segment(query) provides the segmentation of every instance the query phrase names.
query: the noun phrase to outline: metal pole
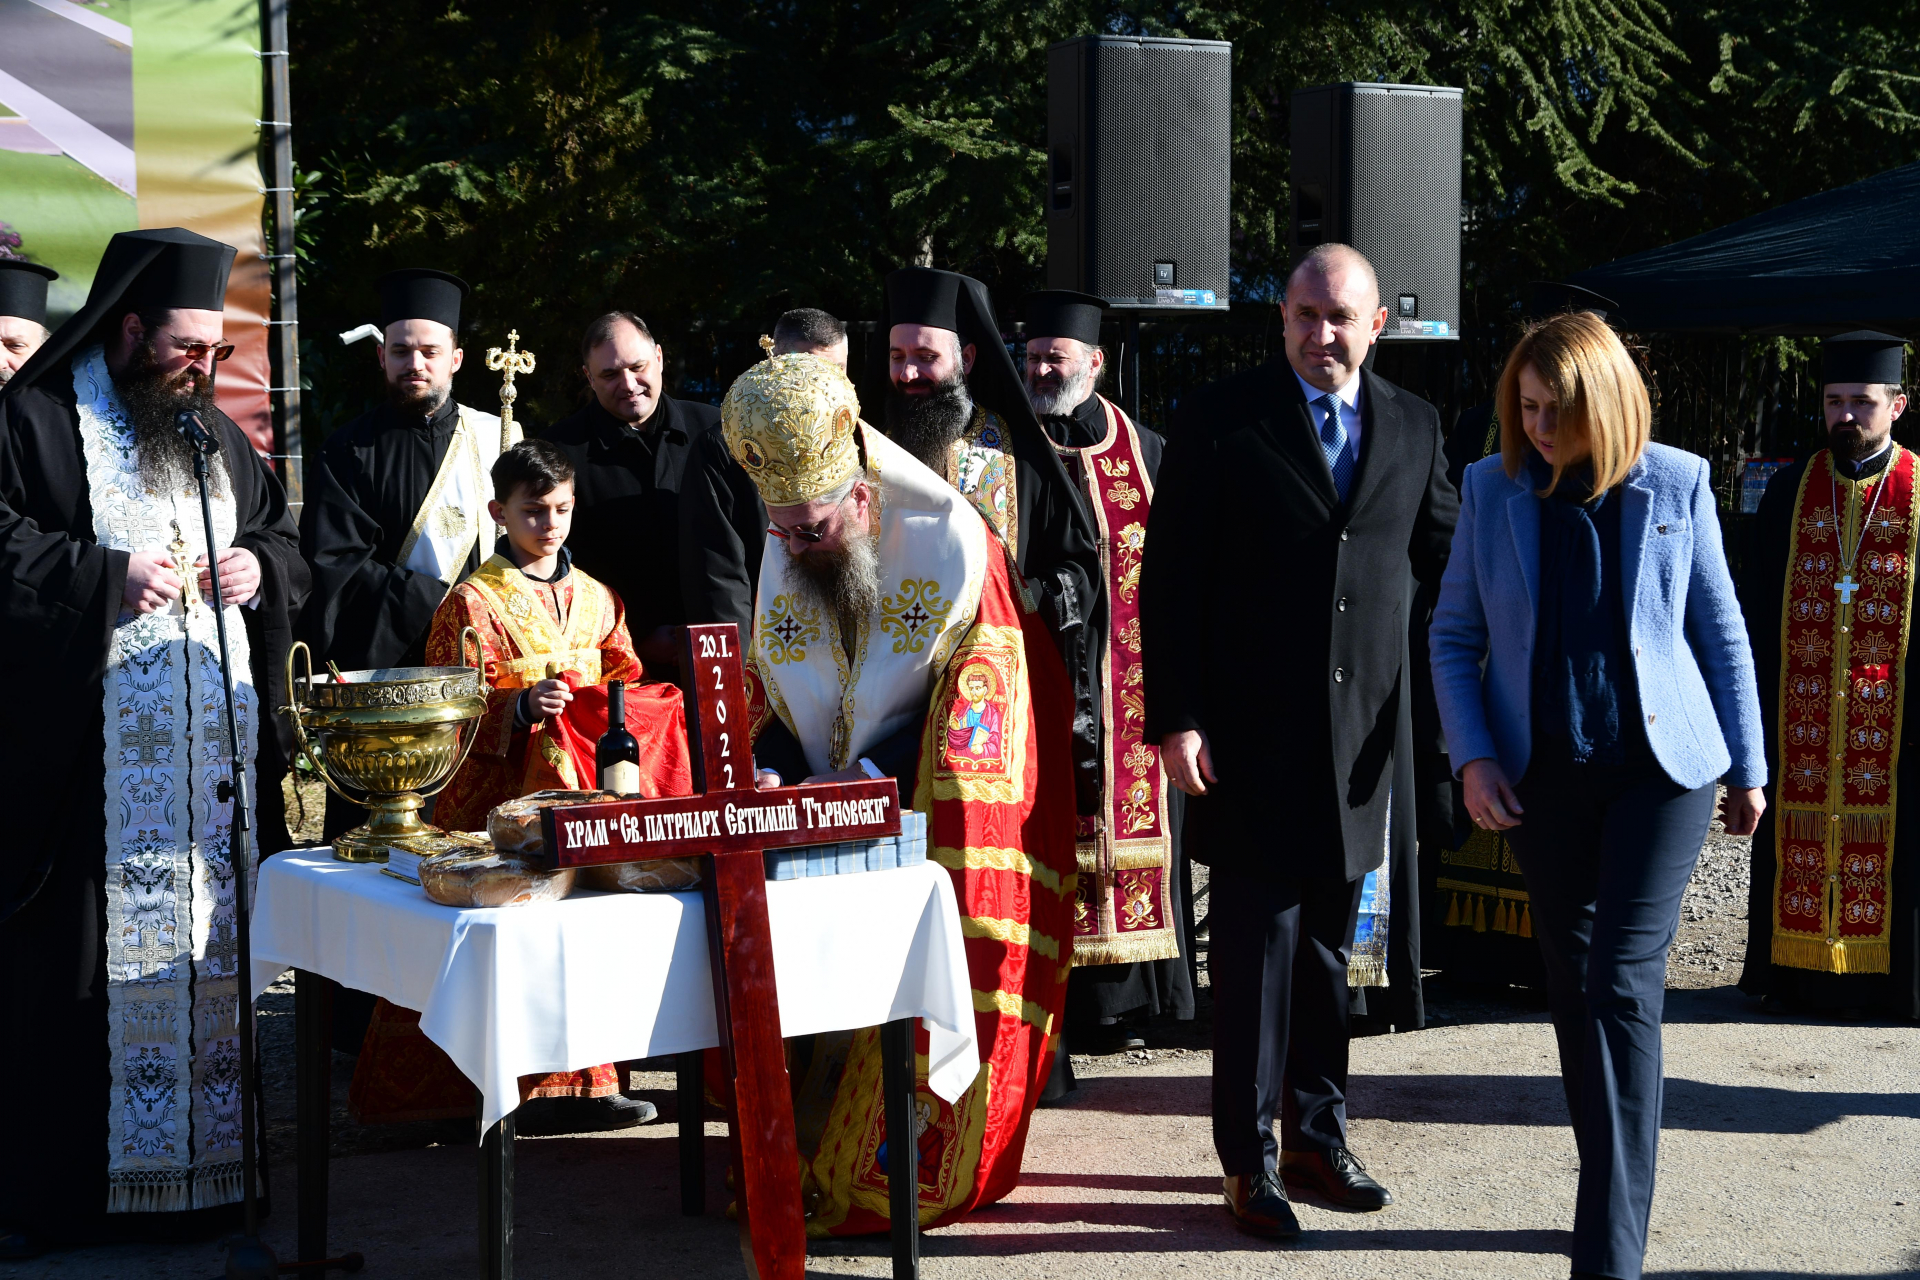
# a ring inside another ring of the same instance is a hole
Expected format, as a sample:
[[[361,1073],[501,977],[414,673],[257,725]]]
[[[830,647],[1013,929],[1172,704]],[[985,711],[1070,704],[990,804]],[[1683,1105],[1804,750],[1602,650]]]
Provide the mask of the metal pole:
[[[296,521],[303,503],[304,476],[298,338],[297,281],[295,254],[294,173],[291,146],[291,112],[286,0],[262,0],[263,50],[267,78],[269,171],[273,202],[273,248],[272,353],[274,415],[283,486]]]
[[[243,1229],[242,1237],[229,1246],[227,1274],[230,1280],[274,1275],[278,1269],[272,1253],[259,1239],[258,1225],[253,1004],[250,992],[250,933],[248,875],[251,865],[251,824],[244,763],[240,751],[231,660],[225,617],[223,591],[210,502],[208,454],[220,446],[195,413],[180,415],[192,447],[194,470],[201,502],[222,675],[230,775],[224,798],[233,804],[228,855],[233,878],[236,941],[237,993],[236,1018],[239,1040]]]

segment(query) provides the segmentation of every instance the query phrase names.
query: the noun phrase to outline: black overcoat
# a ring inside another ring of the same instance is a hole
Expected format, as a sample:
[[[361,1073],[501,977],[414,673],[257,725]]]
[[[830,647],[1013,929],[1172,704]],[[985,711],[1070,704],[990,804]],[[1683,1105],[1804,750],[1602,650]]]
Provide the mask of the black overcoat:
[[[1363,372],[1361,454],[1346,503],[1340,501],[1300,384],[1283,360],[1202,387],[1181,402],[1171,422],[1143,559],[1142,610],[1148,736],[1199,728],[1209,736],[1224,829],[1207,831],[1210,861],[1254,859],[1284,874],[1359,877],[1383,862],[1389,790],[1411,787],[1408,638],[1415,587],[1438,586],[1459,508],[1449,480],[1438,413],[1430,404],[1370,372]]]

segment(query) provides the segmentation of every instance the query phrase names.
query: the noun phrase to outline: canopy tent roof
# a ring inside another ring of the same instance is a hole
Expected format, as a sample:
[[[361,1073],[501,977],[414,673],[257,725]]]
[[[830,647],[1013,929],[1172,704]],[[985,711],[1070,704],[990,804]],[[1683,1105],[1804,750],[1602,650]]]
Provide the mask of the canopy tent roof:
[[[1795,201],[1671,245],[1626,257],[1571,276],[1571,282],[1619,301],[1612,319],[1626,330],[1811,335],[1869,328],[1910,336],[1920,333],[1920,162]]]

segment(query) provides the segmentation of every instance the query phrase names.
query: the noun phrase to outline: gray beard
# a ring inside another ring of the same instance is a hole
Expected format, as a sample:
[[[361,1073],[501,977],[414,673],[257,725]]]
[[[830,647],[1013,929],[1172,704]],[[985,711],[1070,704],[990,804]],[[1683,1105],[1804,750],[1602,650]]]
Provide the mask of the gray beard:
[[[849,522],[843,546],[831,552],[813,548],[798,557],[790,557],[789,569],[794,591],[801,601],[830,611],[838,625],[843,644],[850,653],[862,626],[878,606],[880,594],[880,566],[876,539],[869,528]]]
[[[1090,366],[1082,368],[1074,378],[1061,380],[1051,389],[1036,387],[1030,378],[1028,384],[1029,398],[1036,415],[1043,417],[1054,416],[1070,416],[1077,407],[1089,397],[1093,389],[1093,372]]]
[[[960,439],[972,417],[974,405],[963,375],[957,375],[936,387],[931,394],[908,396],[895,384],[889,385],[885,408],[887,432],[892,440],[938,475],[946,475],[953,445]]]

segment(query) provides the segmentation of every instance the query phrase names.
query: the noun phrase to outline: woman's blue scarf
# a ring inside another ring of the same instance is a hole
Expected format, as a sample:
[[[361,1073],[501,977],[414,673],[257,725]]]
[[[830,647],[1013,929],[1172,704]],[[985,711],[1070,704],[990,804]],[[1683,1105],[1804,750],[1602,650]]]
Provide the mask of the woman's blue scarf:
[[[1538,728],[1546,735],[1568,739],[1575,762],[1618,765],[1625,761],[1622,727],[1623,702],[1637,703],[1633,673],[1624,648],[1625,617],[1620,578],[1620,516],[1618,499],[1611,493],[1593,494],[1590,464],[1567,469],[1554,493],[1541,502],[1540,601],[1534,658],[1534,696]],[[1551,467],[1535,452],[1528,459],[1529,476],[1537,492],[1551,482]]]

